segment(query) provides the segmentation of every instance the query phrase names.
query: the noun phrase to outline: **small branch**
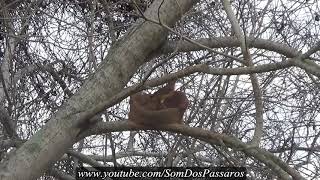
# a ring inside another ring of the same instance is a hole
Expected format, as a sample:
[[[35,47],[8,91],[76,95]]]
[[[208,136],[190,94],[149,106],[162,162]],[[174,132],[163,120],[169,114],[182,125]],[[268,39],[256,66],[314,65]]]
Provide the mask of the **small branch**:
[[[316,76],[319,78],[320,78],[320,65],[317,64],[311,60],[307,59],[301,59],[299,56],[298,58],[294,58],[293,62],[292,60],[294,66],[296,66],[306,71],[306,72]]]
[[[253,146],[254,145],[259,146],[263,133],[263,105],[262,94],[256,74],[250,74],[250,79],[252,84],[253,92],[255,99],[256,115],[255,120],[256,118],[256,125],[253,137],[251,142]],[[236,36],[239,40],[242,53],[246,62],[245,64],[252,68],[253,64],[253,63],[250,52],[246,43],[246,40],[244,35],[242,34],[240,26],[232,10],[231,5],[229,0],[223,0],[223,5],[227,14],[228,17],[231,23]]]
[[[69,175],[58,170],[54,168],[53,168],[47,173],[50,174],[52,176],[61,180],[76,180],[75,178]]]
[[[312,55],[314,53],[320,50],[320,41],[319,41],[316,43],[317,44],[312,47],[305,53],[301,56],[301,59],[305,59]]]
[[[101,167],[105,167],[104,165],[87,156],[79,152],[69,150],[68,152],[67,150],[67,154],[68,154],[79,159],[81,161],[90,165],[95,168]]]
[[[4,128],[4,129],[7,134],[9,138],[14,139],[18,139],[19,141],[19,137],[17,133],[15,128],[14,123],[4,107],[0,104],[0,122]]]

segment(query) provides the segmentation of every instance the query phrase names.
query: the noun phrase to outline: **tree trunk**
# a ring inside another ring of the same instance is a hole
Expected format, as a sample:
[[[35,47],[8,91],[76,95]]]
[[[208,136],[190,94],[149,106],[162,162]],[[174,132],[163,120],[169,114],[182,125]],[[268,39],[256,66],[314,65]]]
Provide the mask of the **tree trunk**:
[[[94,106],[96,104],[111,98],[115,92],[119,92],[123,88],[141,64],[142,65],[153,52],[160,48],[166,37],[166,30],[162,27],[154,23],[139,20],[129,31],[122,40],[115,44],[108,54],[104,61],[100,66],[95,75],[88,79],[81,89],[71,98],[66,102],[44,127],[18,149],[1,168],[0,179],[4,180],[25,179],[35,179],[40,176],[47,170],[62,156],[65,151],[75,143],[76,137],[81,129],[75,125],[80,118],[76,114]],[[160,13],[161,22],[169,26],[173,26],[175,22],[179,20],[181,15],[191,8],[197,1],[193,0],[167,0],[163,1],[155,1],[145,13],[145,17],[158,21],[158,9]]]

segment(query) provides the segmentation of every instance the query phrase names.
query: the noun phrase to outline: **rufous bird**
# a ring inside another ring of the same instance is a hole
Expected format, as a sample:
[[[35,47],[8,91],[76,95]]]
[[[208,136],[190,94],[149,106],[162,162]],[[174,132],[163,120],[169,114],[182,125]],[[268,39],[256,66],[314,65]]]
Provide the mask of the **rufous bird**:
[[[173,81],[168,83],[165,87],[161,88],[153,94],[147,94],[140,92],[135,94],[130,97],[130,104],[129,121],[133,122],[137,124],[152,127],[162,126],[170,124],[179,124],[183,123],[183,115],[186,110],[188,106],[189,102],[184,92],[174,90],[175,86],[175,81]]]

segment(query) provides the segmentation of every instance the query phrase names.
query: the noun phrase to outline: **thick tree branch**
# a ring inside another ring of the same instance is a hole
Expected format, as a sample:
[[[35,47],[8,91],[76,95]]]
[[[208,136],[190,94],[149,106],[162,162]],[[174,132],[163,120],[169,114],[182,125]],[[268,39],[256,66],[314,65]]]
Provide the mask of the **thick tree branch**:
[[[255,99],[255,105],[256,109],[255,118],[256,121],[254,134],[251,143],[254,145],[259,146],[262,137],[263,131],[263,106],[262,93],[258,80],[257,76],[255,73],[251,74],[250,73],[250,78]],[[241,51],[243,55],[247,65],[251,68],[254,64],[252,60],[250,52],[245,39],[245,32],[241,32],[241,29],[236,17],[231,7],[230,1],[228,0],[222,0],[224,8],[231,23],[236,36],[239,39]]]
[[[79,152],[69,150],[67,153],[72,156],[77,158],[83,162],[88,164],[92,166],[93,167],[105,167],[104,165],[89,157]]]
[[[105,109],[110,107],[118,103],[127,97],[132,94],[143,90],[149,87],[154,87],[163,84],[172,80],[186,76],[195,73],[205,73],[215,75],[245,75],[249,74],[256,73],[268,72],[286,68],[293,66],[293,59],[287,61],[276,63],[261,65],[248,67],[230,68],[213,68],[207,65],[203,64],[188,67],[183,70],[163,76],[163,77],[136,84],[136,85],[129,87],[123,90],[109,99],[103,101],[88,109],[77,114],[78,118],[82,121],[86,121],[95,115],[101,113]]]
[[[211,131],[205,130],[201,128],[196,128],[183,125],[170,125],[165,127],[159,128],[149,128],[138,126],[136,126],[132,123],[128,121],[118,121],[114,122],[99,122],[93,126],[88,130],[84,132],[79,136],[79,140],[88,136],[96,134],[101,134],[111,132],[127,131],[148,130],[160,130],[183,134],[186,136],[190,136],[211,144],[221,146],[226,146],[235,150],[236,151],[241,151],[267,165],[271,169],[276,172],[278,177],[282,179],[290,179],[289,174],[295,179],[304,179],[296,170],[287,165],[278,158],[269,152],[259,148],[248,145],[242,142],[237,138],[218,133],[215,133]]]
[[[78,122],[86,118],[81,118],[81,113],[87,109],[93,107],[101,102],[111,98],[115,92],[120,91],[127,83],[131,77],[136,71],[148,58],[151,54],[161,46],[166,37],[166,30],[162,27],[153,23],[140,19],[119,42],[115,43],[109,52],[105,60],[100,66],[94,76],[87,80],[81,89],[64,104],[45,126],[33,136],[17,150],[15,156],[12,156],[5,165],[0,173],[0,178],[4,180],[8,179],[12,180],[17,179],[35,179],[47,170],[55,161],[59,159],[68,148],[73,145],[79,132],[89,127],[89,122]],[[172,27],[180,18],[182,13],[184,13],[194,5],[197,1],[191,0],[167,0],[159,7],[162,1],[154,1],[146,11],[145,16],[151,19],[157,19],[159,14],[162,22]]]
[[[260,49],[264,49],[270,51],[276,52],[290,58],[298,56],[300,54],[298,50],[290,47],[285,44],[280,43],[269,40],[258,38],[251,37],[247,37],[246,39],[247,41],[248,47],[252,47]],[[167,41],[159,51],[158,53],[161,54],[165,54],[172,53],[176,48],[176,51],[181,52],[188,52],[193,51],[206,50],[202,47],[196,44],[186,41]],[[227,37],[216,37],[199,39],[193,40],[196,42],[204,45],[211,48],[239,47],[240,45],[240,41],[235,37],[231,36]]]

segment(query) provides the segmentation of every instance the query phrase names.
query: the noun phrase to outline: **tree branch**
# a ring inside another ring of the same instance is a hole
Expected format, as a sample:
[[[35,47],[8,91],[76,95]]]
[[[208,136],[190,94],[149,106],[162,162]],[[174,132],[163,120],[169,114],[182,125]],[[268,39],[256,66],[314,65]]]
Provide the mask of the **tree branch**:
[[[128,121],[116,121],[114,122],[99,122],[86,131],[81,134],[78,139],[79,140],[88,136],[93,135],[106,133],[111,132],[129,131],[146,130],[159,130],[172,132],[181,134],[186,136],[190,136],[201,140],[208,143],[220,146],[226,146],[235,150],[236,151],[243,151],[246,155],[251,156],[265,164],[271,169],[276,172],[279,178],[284,179],[290,179],[288,175],[289,174],[295,179],[304,179],[296,170],[287,165],[278,158],[272,154],[262,149],[248,145],[244,143],[237,138],[218,133],[217,133],[199,128],[190,127],[185,125],[170,125],[165,127],[157,128],[149,128],[135,125]]]

